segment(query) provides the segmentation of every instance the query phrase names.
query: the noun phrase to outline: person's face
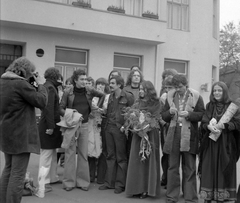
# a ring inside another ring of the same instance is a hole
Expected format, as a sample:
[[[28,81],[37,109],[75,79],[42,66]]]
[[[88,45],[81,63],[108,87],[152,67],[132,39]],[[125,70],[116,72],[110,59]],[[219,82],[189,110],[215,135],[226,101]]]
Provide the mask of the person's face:
[[[88,87],[92,86],[93,86],[93,85],[92,81],[90,81],[86,80],[86,86],[90,86]]]
[[[223,91],[222,87],[218,86],[220,85],[215,85],[213,89],[213,94],[214,98],[218,101],[221,101],[223,95]]]
[[[187,87],[181,83],[179,85],[175,87],[176,89],[176,93],[177,91],[179,95],[183,96],[186,91]]]
[[[136,70],[133,74],[132,79],[132,83],[139,84],[140,82],[140,73],[137,71]]]
[[[120,85],[116,83],[116,79],[111,79],[110,82],[110,86],[109,84],[111,92],[114,92],[120,88]]]
[[[105,84],[101,83],[99,83],[96,85],[96,89],[99,91],[104,92],[105,88]]]
[[[86,86],[86,77],[87,79],[86,75],[79,75],[78,80],[75,80],[76,86],[78,88],[82,88]]]
[[[142,85],[140,85],[139,90],[139,96],[140,98],[144,98],[145,97],[145,93],[144,89]]]
[[[173,89],[174,89],[174,86],[169,85],[165,85],[165,89],[167,93],[168,92]]]

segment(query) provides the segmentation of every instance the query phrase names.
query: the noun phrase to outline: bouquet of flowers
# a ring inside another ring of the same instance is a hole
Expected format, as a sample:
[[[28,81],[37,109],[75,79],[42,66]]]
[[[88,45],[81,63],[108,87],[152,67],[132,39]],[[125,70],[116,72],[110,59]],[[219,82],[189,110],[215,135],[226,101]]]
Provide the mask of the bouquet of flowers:
[[[129,131],[130,131],[140,136],[141,138],[139,155],[141,156],[141,161],[143,161],[147,159],[151,153],[152,149],[147,132],[151,131],[154,128],[160,128],[159,124],[158,119],[154,117],[151,113],[144,110],[137,109],[132,107],[128,107],[124,109],[124,115],[125,123],[124,125],[125,133],[127,136]]]

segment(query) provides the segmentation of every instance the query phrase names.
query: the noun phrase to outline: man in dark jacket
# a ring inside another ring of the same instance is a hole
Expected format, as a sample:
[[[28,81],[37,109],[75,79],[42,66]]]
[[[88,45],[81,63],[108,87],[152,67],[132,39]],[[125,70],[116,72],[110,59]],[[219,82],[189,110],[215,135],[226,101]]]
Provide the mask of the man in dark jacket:
[[[34,76],[35,81],[38,85],[37,91],[28,81],[29,78],[33,76],[33,72],[35,71],[35,67],[27,58],[22,57],[15,60],[7,69],[5,73],[1,76],[0,83],[0,96],[1,100],[0,111],[0,150],[4,153],[5,159],[5,166],[0,181],[0,202],[5,203],[20,203],[21,201],[23,189],[23,184],[30,156],[30,153],[40,153],[40,144],[38,132],[35,115],[35,107],[42,109],[47,105],[47,89],[42,85],[44,81],[39,77]]]
[[[178,74],[173,76],[172,81],[172,85],[176,88],[176,92],[172,95],[169,91],[167,98],[163,111],[162,116],[163,120],[170,123],[168,130],[167,136],[163,148],[163,152],[169,154],[169,161],[168,176],[166,197],[167,199],[166,203],[173,203],[178,202],[180,191],[180,178],[179,173],[180,161],[182,158],[182,166],[183,176],[182,185],[185,202],[198,202],[196,178],[196,156],[198,149],[198,122],[201,121],[204,111],[205,110],[203,100],[197,91],[187,87],[188,84],[185,75]]]
[[[65,161],[63,179],[63,188],[67,191],[71,191],[76,186],[80,189],[86,191],[89,189],[90,184],[90,180],[88,158],[88,118],[92,108],[92,101],[93,97],[98,97],[102,98],[105,94],[96,90],[92,87],[86,87],[86,74],[84,70],[78,69],[73,73],[72,77],[73,87],[68,88],[64,93],[60,105],[60,112],[63,117],[66,108],[75,109],[83,116],[83,120],[79,131],[81,132],[76,136],[76,141],[74,140],[69,148],[65,150]],[[77,163],[77,171],[76,168],[76,161],[75,157],[76,151],[76,145],[78,154]]]
[[[98,188],[101,190],[111,189],[115,188],[114,193],[119,194],[125,190],[126,177],[127,171],[127,161],[126,140],[126,136],[123,132],[124,130],[123,123],[124,125],[123,108],[131,106],[134,102],[134,98],[132,94],[128,92],[122,90],[124,83],[124,79],[120,76],[113,76],[110,80],[110,86],[111,94],[108,101],[107,114],[106,113],[107,119],[106,135],[107,157],[107,170],[104,184]]]

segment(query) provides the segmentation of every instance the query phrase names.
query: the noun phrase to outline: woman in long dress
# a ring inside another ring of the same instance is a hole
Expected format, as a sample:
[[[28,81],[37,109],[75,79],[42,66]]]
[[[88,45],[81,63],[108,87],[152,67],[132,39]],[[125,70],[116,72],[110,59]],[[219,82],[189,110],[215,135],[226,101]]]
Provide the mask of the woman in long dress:
[[[140,149],[141,140],[142,138],[136,133],[133,134],[127,174],[126,187],[126,196],[136,196],[142,199],[148,196],[158,196],[160,193],[160,165],[159,142],[159,129],[154,128],[146,134],[148,135],[152,150],[148,158],[143,161],[141,160],[141,156],[139,155]],[[160,103],[153,85],[150,81],[143,81],[140,86],[139,99],[134,103],[133,108],[144,110],[159,118],[160,112]]]
[[[232,202],[236,201],[236,163],[239,156],[237,143],[237,139],[239,139],[240,127],[240,112],[238,107],[238,110],[230,121],[226,123],[221,125],[219,124],[215,125],[213,120],[217,121],[215,123],[219,121],[226,111],[231,102],[228,93],[228,89],[225,83],[221,82],[217,82],[213,84],[211,93],[210,98],[210,102],[207,104],[205,113],[202,119],[201,127],[202,137],[200,151],[200,163],[199,167],[200,179],[200,197],[204,199],[206,203],[207,202],[215,201],[220,202]],[[212,133],[216,133],[219,129],[221,132],[220,137],[215,141],[208,136]]]

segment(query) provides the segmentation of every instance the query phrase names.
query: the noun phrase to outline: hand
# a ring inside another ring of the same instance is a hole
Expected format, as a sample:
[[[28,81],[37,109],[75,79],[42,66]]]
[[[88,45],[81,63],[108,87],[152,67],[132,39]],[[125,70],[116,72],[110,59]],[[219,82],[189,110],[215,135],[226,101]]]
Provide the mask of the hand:
[[[215,126],[216,128],[220,130],[225,129],[225,127],[223,123],[217,123]]]
[[[47,129],[46,132],[46,134],[52,135],[53,133],[53,129]]]
[[[207,126],[210,131],[214,133],[219,133],[219,131],[215,126],[209,125]]]
[[[185,118],[189,116],[189,115],[188,111],[179,111],[178,113],[179,117],[181,117]]]
[[[104,114],[104,110],[102,108],[98,108],[98,112],[101,114]]]
[[[33,74],[33,76],[35,80],[35,82],[39,85],[40,84],[44,84],[45,81],[43,77],[42,77],[37,73],[35,74]]]
[[[169,111],[171,115],[172,114],[176,114],[177,113],[177,109],[175,107],[171,107]]]
[[[125,129],[123,125],[120,129],[121,132],[124,132]]]

